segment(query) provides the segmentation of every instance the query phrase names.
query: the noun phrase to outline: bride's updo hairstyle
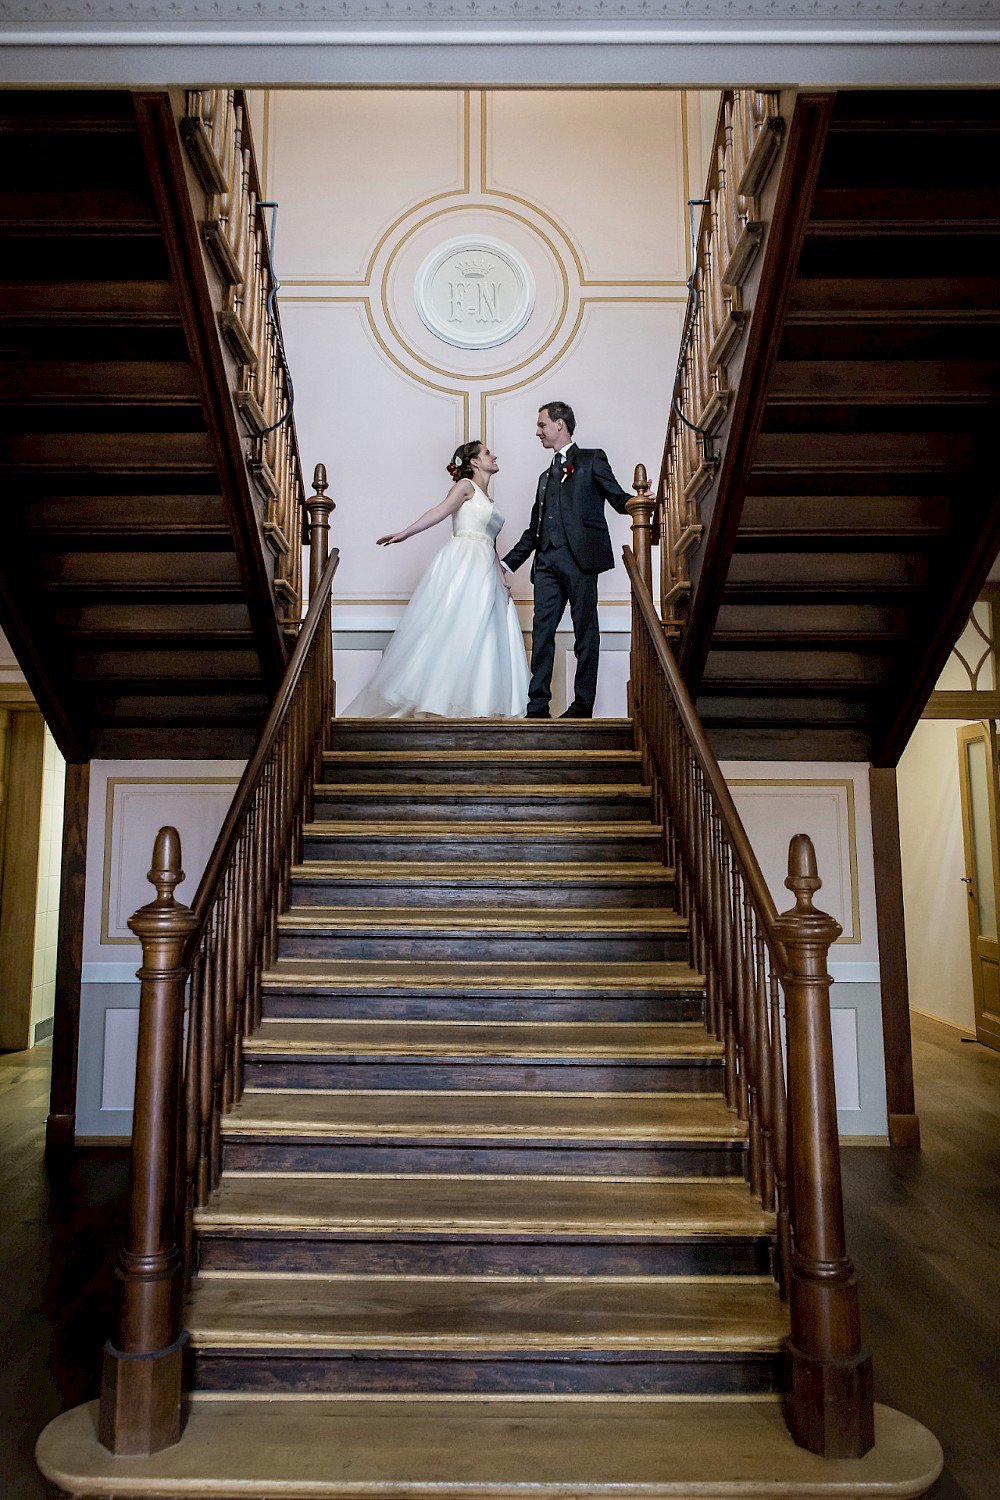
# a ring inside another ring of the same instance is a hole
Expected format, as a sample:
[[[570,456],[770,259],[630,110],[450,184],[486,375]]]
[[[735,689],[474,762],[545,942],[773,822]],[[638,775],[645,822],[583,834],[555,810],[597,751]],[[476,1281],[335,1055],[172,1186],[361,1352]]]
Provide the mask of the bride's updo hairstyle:
[[[447,471],[455,482],[461,479],[472,479],[472,460],[479,456],[483,443],[479,440],[474,440],[460,446],[456,449],[452,459],[447,466]]]

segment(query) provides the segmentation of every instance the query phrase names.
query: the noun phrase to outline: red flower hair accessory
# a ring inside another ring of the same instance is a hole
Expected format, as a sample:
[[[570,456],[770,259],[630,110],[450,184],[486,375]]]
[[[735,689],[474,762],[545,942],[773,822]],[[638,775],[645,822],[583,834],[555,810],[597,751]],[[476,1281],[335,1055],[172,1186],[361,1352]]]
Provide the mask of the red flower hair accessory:
[[[459,471],[458,465],[453,462],[449,462],[447,466],[447,471],[452,478],[456,477]]]

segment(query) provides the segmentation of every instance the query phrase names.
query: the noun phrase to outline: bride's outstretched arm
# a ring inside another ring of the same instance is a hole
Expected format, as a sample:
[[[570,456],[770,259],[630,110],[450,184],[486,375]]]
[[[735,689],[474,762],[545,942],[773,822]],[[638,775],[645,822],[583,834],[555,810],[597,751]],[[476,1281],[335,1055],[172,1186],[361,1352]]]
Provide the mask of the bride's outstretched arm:
[[[401,542],[432,527],[456,511],[472,493],[472,485],[468,479],[459,479],[451,488],[442,502],[427,511],[408,526],[398,532],[377,538],[377,545],[382,546]]]

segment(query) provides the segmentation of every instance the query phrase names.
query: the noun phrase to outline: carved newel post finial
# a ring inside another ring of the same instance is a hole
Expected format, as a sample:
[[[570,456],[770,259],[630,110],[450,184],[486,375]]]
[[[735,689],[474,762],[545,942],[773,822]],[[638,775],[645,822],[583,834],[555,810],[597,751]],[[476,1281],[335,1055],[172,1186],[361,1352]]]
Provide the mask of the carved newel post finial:
[[[309,516],[310,570],[310,597],[315,596],[329,553],[330,516],[336,503],[327,497],[328,482],[326,465],[318,462],[314,468],[313,485],[314,493],[306,501]]]
[[[795,896],[795,905],[775,920],[775,931],[788,957],[782,982],[786,1000],[788,1129],[790,1201],[793,1207],[793,1242],[788,1289],[791,1329],[786,1345],[786,1421],[797,1444],[830,1458],[862,1457],[874,1444],[872,1361],[861,1343],[857,1288],[846,1247],[833,1060],[828,949],[843,930],[835,918],[815,908],[812,897],[821,886],[812,839],[801,833],[790,841],[786,886]]]
[[[191,910],[176,900],[175,889],[184,880],[179,834],[170,826],[157,833],[148,878],[157,895],[134,914],[128,924],[141,942],[139,1029],[133,1123],[128,1238],[116,1267],[113,1333],[104,1350],[99,1426],[100,1441],[115,1454],[151,1454],[178,1442],[182,1426],[181,1381],[185,1336],[181,1326],[182,1266],[177,1242],[176,1189],[185,980],[185,949],[197,922]]]
[[[649,494],[650,486],[644,464],[636,464],[632,488],[636,491],[634,498],[627,502],[626,508],[632,518],[632,548],[640,575],[648,588],[652,590],[652,568],[650,518],[656,502]]]

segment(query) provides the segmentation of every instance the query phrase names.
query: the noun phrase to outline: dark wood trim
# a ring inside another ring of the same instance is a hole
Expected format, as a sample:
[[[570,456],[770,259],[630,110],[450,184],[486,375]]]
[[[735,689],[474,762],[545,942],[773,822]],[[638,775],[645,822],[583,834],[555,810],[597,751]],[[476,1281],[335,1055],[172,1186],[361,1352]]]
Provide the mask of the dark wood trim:
[[[871,766],[869,772],[873,847],[887,1105],[891,1145],[919,1146],[919,1123],[915,1109],[910,1024],[896,774],[895,769]]]
[[[32,610],[24,572],[24,554],[21,543],[8,542],[7,565],[16,563],[15,570],[19,576],[11,579],[0,569],[0,624],[26,681],[34,702],[38,705],[63,757],[68,760],[79,760],[89,756],[89,733],[79,694],[64,671],[54,676],[51,669],[54,663],[67,661],[65,652],[54,649],[51,621],[38,618],[38,610]]]
[[[79,762],[66,765],[55,1005],[49,1114],[46,1131],[47,1146],[54,1148],[74,1145],[79,1033],[90,776],[90,762]]]
[[[871,761],[876,766],[895,766],[932,694],[953,648],[962,633],[985,584],[992,563],[1000,548],[1000,497],[994,492],[979,529],[959,534],[958,544],[965,548],[965,556],[947,593],[938,592],[937,601],[941,611],[927,610],[925,627],[909,638],[907,655],[911,671],[905,672],[906,660],[900,662],[907,687],[886,722],[873,730]],[[988,490],[991,476],[981,470],[970,473],[965,483],[975,489]],[[953,714],[948,717],[992,717],[988,710],[975,709],[974,714]],[[974,693],[960,695],[966,698],[983,698],[988,696]],[[932,711],[927,717],[940,717]]]
[[[973,721],[988,719],[1000,719],[1000,691],[973,691],[949,690],[933,692],[919,717],[927,719],[962,720]]]
[[[695,563],[694,592],[680,667],[691,691],[696,692],[706,662],[739,527],[746,486],[764,414],[771,375],[777,359],[781,331],[806,230],[836,94],[830,93],[800,93],[796,98],[760,277],[747,336],[747,345],[708,527]]]
[[[199,386],[208,433],[218,473],[254,636],[268,688],[275,691],[283,673],[286,657],[265,563],[262,537],[253,501],[226,366],[222,356],[208,284],[200,233],[191,200],[177,126],[168,91],[134,92],[135,112],[189,352]]]

